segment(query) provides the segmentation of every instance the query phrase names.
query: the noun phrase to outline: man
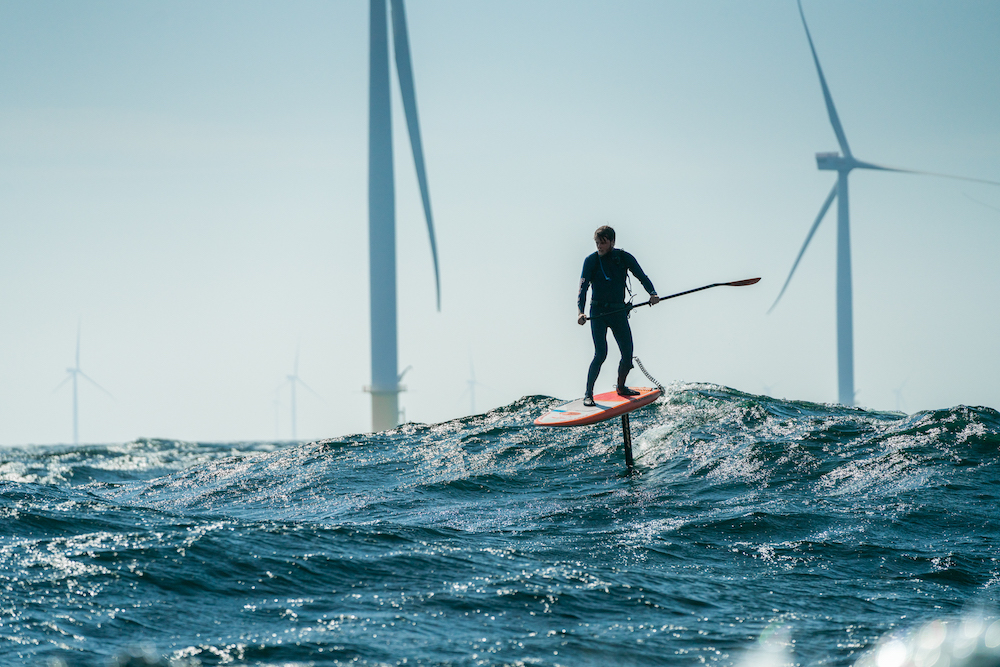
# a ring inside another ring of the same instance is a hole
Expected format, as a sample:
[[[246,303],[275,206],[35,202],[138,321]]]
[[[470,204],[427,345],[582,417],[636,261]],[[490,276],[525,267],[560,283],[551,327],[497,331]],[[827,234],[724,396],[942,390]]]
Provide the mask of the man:
[[[626,387],[626,378],[632,366],[633,343],[625,300],[626,277],[629,270],[637,278],[650,296],[650,306],[658,303],[659,299],[651,282],[632,255],[620,249],[615,249],[615,231],[609,226],[600,226],[593,235],[598,251],[585,258],[578,297],[578,323],[583,326],[587,319],[584,312],[588,287],[593,287],[591,302],[591,327],[595,350],[594,357],[589,368],[584,402],[585,406],[595,406],[593,392],[597,377],[608,353],[607,330],[611,329],[621,353],[621,360],[618,367],[617,394],[624,396],[633,396],[639,393]]]

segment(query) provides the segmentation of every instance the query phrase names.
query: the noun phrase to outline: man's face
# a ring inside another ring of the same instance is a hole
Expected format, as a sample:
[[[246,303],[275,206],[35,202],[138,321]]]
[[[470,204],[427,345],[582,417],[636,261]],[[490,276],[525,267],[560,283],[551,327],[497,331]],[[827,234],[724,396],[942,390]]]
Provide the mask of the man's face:
[[[614,246],[614,242],[604,237],[597,237],[595,240],[598,254],[602,256],[606,255]]]

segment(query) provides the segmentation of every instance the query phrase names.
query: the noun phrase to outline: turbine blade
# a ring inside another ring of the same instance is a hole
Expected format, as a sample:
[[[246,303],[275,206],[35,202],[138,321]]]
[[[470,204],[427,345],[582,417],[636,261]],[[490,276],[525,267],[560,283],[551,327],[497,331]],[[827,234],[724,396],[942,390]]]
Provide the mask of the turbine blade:
[[[325,402],[325,399],[319,394],[300,379],[296,377],[295,381],[314,395],[319,398]]]
[[[768,315],[775,308],[786,289],[801,259],[815,232],[836,196],[838,186],[836,182],[821,208],[819,213],[812,226],[799,253],[794,262],[790,272],[778,296],[775,301],[767,312]]]
[[[940,173],[906,169],[886,166],[877,164],[859,161],[855,161],[855,168],[886,171],[900,173],[905,173],[937,177],[1000,186],[1000,182],[983,179]]]
[[[72,372],[68,371],[69,374],[67,376],[63,381],[59,383],[53,391],[55,393],[63,386],[72,379]]]
[[[407,123],[429,236],[435,274],[437,310],[440,311],[440,284],[438,260],[424,159],[419,127],[412,68],[403,0],[391,0],[395,59],[402,100]]]
[[[798,7],[805,30],[819,78],[830,120],[837,138],[838,142],[845,157],[851,158],[852,156],[846,137],[841,124],[822,70],[818,58],[806,21],[801,4],[801,0],[798,0]]]
[[[991,209],[995,211],[1000,211],[1000,208],[997,207],[978,200],[974,198],[963,192],[963,195],[970,200],[980,205]]]
[[[80,343],[81,333],[82,319],[78,321],[78,332],[76,344],[76,368],[79,369],[80,365]]]
[[[81,376],[110,397],[114,400],[118,400],[114,396],[95,381],[83,372],[78,370],[79,375]]]

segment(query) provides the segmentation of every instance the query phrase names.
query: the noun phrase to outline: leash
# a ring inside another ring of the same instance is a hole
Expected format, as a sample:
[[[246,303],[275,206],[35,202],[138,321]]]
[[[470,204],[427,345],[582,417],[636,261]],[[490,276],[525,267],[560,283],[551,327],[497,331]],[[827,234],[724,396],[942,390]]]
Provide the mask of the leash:
[[[646,369],[640,359],[636,356],[633,357],[640,370],[646,377],[661,393],[661,394],[665,394],[665,390],[662,384],[657,381]]]

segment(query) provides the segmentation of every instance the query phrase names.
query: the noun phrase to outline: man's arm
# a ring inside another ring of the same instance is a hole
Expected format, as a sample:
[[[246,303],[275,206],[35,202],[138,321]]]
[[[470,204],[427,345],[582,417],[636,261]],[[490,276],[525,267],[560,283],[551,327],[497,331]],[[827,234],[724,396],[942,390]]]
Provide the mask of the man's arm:
[[[590,285],[588,265],[588,261],[590,258],[589,256],[584,263],[583,270],[581,276],[578,294],[578,324],[583,325],[586,321],[586,317],[584,313],[586,302],[587,291]]]
[[[636,277],[650,296],[650,306],[655,305],[660,300],[651,281],[641,268],[634,256],[629,253],[623,251],[626,258],[626,266]]]

